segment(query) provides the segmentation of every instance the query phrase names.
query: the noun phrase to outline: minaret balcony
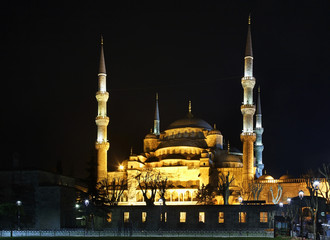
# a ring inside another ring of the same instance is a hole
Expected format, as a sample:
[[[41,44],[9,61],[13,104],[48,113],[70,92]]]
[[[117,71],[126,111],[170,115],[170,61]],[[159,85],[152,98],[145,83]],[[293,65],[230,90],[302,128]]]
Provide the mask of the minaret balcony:
[[[97,141],[95,144],[96,150],[103,149],[108,150],[110,146],[109,142],[106,141],[100,142]]]
[[[109,93],[105,91],[98,91],[96,94],[96,98],[98,102],[103,101],[107,101],[109,97]]]
[[[96,125],[101,126],[107,126],[109,122],[109,117],[105,116],[97,116],[95,120],[96,124]]]
[[[254,114],[256,109],[255,105],[249,104],[244,104],[246,105],[241,105],[241,110],[242,114],[247,115],[252,115]]]
[[[256,82],[255,78],[250,76],[245,76],[247,77],[244,77],[241,79],[241,83],[244,89],[245,88],[254,88]]]

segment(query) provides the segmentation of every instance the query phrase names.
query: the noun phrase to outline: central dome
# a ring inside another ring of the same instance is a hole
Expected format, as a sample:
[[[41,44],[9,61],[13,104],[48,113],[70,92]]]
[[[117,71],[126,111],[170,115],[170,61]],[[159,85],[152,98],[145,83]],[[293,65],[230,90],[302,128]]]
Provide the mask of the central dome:
[[[210,124],[209,124],[205,121],[204,120],[188,116],[188,117],[181,119],[175,121],[169,125],[168,129],[180,128],[191,127],[203,128],[209,130],[213,129],[212,128]]]

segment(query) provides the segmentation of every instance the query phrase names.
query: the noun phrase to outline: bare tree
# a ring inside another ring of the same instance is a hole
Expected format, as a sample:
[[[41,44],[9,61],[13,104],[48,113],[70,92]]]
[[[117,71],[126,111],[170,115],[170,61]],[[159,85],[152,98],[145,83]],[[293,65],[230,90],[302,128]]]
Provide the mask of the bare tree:
[[[166,205],[166,201],[165,196],[168,186],[167,182],[168,180],[168,178],[166,177],[162,177],[160,173],[159,173],[157,177],[158,179],[157,178],[158,186],[158,193],[160,196],[160,197],[163,201],[163,205]]]
[[[318,188],[313,186],[314,182],[317,180],[313,171],[311,170],[309,170],[307,174],[302,177],[305,179],[306,187],[308,189],[310,196],[306,203],[312,215],[313,219],[313,225],[314,239],[316,239],[316,223],[318,208],[318,194],[319,190]]]
[[[277,194],[275,198],[274,196],[272,187],[270,187],[270,191],[272,196],[272,202],[275,204],[277,204],[281,198],[282,196],[282,187],[279,183],[277,189]]]
[[[256,181],[254,181],[250,184],[251,194],[253,198],[253,200],[259,200],[259,197],[262,190],[263,190],[264,184]]]
[[[213,200],[214,196],[214,188],[212,185],[208,184],[207,185],[201,184],[203,185],[199,187],[197,191],[196,197],[197,201],[197,204],[204,205],[212,205],[214,204]]]
[[[230,191],[230,185],[234,180],[234,176],[230,176],[230,172],[228,172],[226,176],[224,173],[220,172],[218,176],[217,191],[219,194],[223,196],[224,201],[224,205],[228,205],[228,200],[231,192]]]
[[[104,179],[97,183],[97,188],[98,194],[97,199],[102,203],[100,204],[105,205],[116,206],[120,200],[120,198],[124,192],[127,188],[127,181],[124,179],[118,178],[114,178],[109,181],[108,179]]]
[[[323,167],[318,169],[320,173],[324,178],[322,181],[322,189],[320,189],[320,193],[322,197],[326,199],[326,203],[329,204],[330,204],[330,164],[324,164],[321,166]]]
[[[147,206],[153,206],[154,204],[156,193],[159,192],[159,194],[163,200],[164,202],[165,198],[165,195],[167,187],[167,178],[164,178],[161,174],[161,173],[156,171],[152,169],[145,169],[142,171],[135,177],[138,183],[140,189],[144,197]]]

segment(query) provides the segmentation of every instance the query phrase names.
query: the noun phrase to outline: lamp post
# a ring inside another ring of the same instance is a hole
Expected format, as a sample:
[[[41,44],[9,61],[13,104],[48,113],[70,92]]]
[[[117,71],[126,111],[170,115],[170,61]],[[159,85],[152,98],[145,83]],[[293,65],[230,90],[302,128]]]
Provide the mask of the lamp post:
[[[86,214],[86,217],[85,222],[86,220],[85,226],[87,230],[88,227],[88,221],[89,215],[87,209],[88,211],[89,201],[88,199],[85,199],[84,202]]]
[[[163,217],[164,217],[162,213],[162,211],[163,199],[161,198],[157,201],[159,202],[160,210],[160,228],[161,226],[162,221],[163,223]]]
[[[302,208],[302,200],[304,196],[304,193],[301,189],[298,193],[298,195],[300,199],[300,235],[302,239],[303,229],[303,218],[302,213],[303,215]]]
[[[18,200],[16,201],[17,209],[17,218],[18,230],[20,230],[20,222],[21,212],[20,212],[22,204],[22,201]]]
[[[317,220],[318,204],[318,193],[320,182],[321,181],[315,180],[313,183],[313,197],[312,195],[313,199],[315,194],[316,198],[314,201],[314,206],[312,206],[314,210],[313,209],[314,215],[313,223],[314,235],[314,239],[316,239],[316,224]]]

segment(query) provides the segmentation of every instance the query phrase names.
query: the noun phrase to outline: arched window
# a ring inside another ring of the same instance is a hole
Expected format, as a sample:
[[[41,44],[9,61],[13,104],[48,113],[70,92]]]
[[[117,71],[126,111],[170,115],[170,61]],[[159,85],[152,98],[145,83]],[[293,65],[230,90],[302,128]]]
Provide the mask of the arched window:
[[[121,196],[121,202],[127,202],[128,201],[128,197],[127,192],[124,192]]]
[[[178,201],[178,193],[175,191],[173,191],[172,194],[172,201]]]
[[[192,199],[193,201],[197,201],[197,196],[198,192],[196,191],[194,191],[192,195],[193,195]]]
[[[136,202],[143,202],[143,196],[141,192],[142,191],[138,191],[136,195]]]
[[[179,201],[183,201],[183,193],[180,193],[180,196]]]
[[[165,193],[165,197],[164,195],[166,201],[170,201],[170,195],[169,191],[166,191]]]
[[[188,191],[186,191],[184,195],[184,201],[191,201],[191,193]]]

